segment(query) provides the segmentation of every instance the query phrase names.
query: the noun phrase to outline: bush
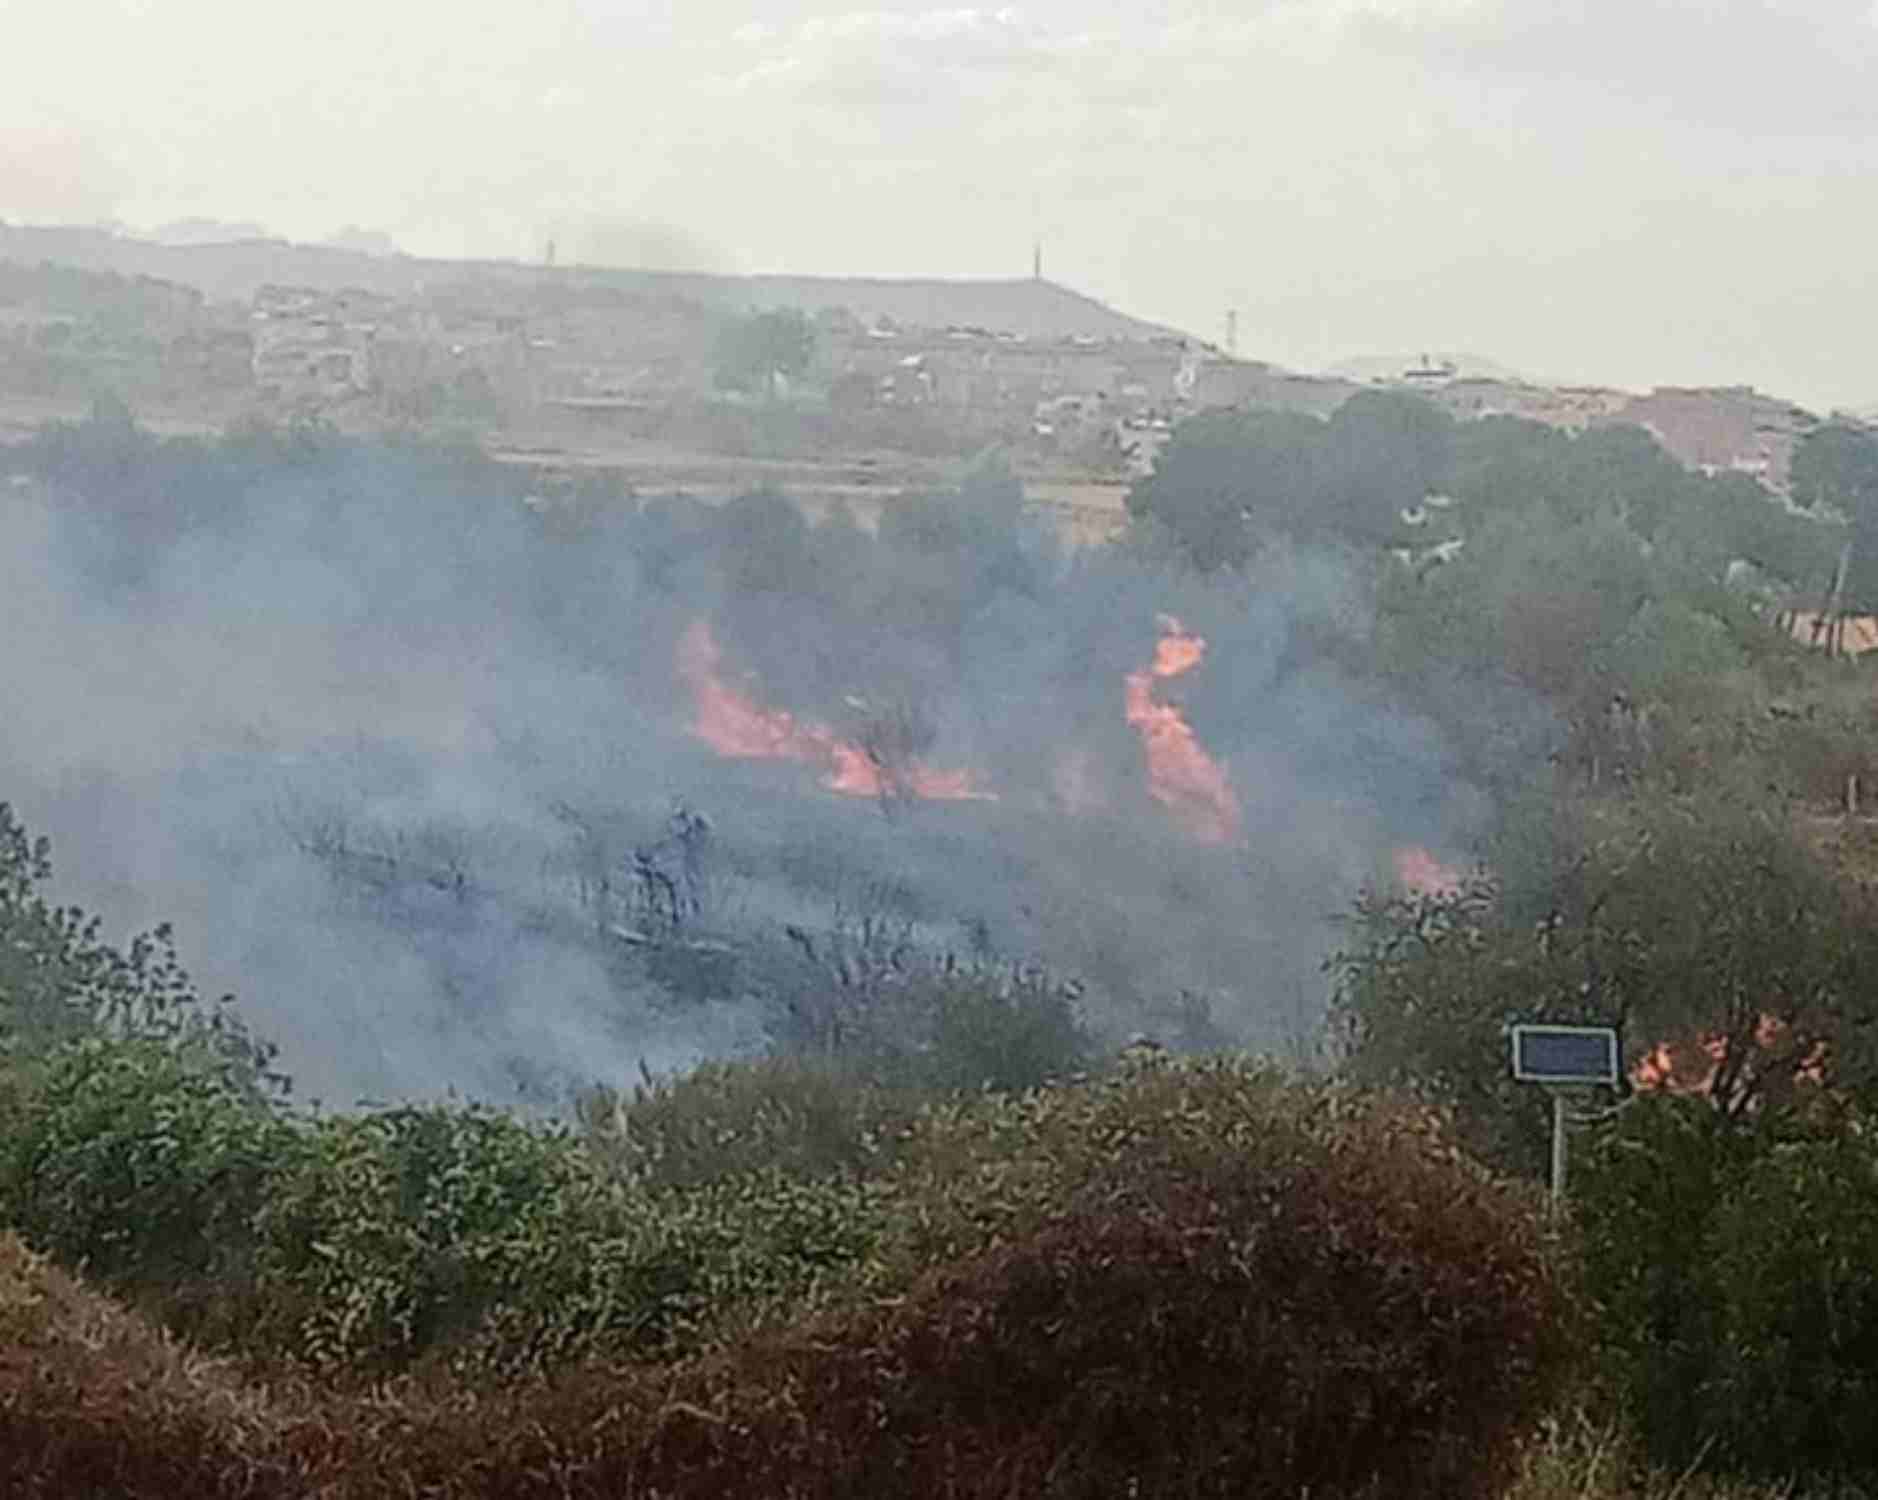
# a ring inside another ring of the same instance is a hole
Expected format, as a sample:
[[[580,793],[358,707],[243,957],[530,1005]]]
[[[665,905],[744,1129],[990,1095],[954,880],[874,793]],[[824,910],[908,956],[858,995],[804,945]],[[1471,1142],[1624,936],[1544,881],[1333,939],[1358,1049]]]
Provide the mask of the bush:
[[[285,1091],[287,1079],[270,1068],[277,1053],[272,1045],[251,1036],[229,1008],[227,998],[206,1005],[177,957],[172,930],[165,924],[133,937],[121,950],[103,941],[101,921],[75,906],[53,906],[43,891],[52,876],[50,840],[30,835],[6,802],[0,802],[0,1064],[26,1059],[71,1040],[88,1036],[140,1037],[171,1042],[213,1062],[257,1091]]]
[[[1258,1067],[1222,1064],[1136,1068],[1101,1082],[936,1107],[906,1134],[904,1159],[872,1189],[744,1174],[686,1194],[582,1198],[589,1181],[556,1156],[562,1145],[471,1116],[423,1112],[359,1122],[314,1152],[293,1202],[336,1221],[376,1215],[378,1229],[354,1235],[349,1286],[410,1277],[412,1245],[433,1256],[448,1233],[469,1261],[514,1237],[512,1267],[529,1266],[529,1299],[578,1289],[577,1266],[617,1289],[623,1265],[668,1267],[686,1295],[767,1311],[683,1360],[585,1363],[505,1389],[404,1382],[353,1396],[167,1385],[168,1410],[77,1360],[89,1403],[0,1355],[0,1430],[15,1466],[129,1493],[241,1493],[273,1483],[339,1497],[489,1495],[838,1496],[897,1491],[965,1497],[1230,1496],[1258,1493],[1492,1496],[1512,1470],[1517,1444],[1567,1374],[1569,1311],[1530,1204],[1465,1162],[1426,1112],[1329,1087],[1299,1088]],[[350,1196],[371,1211],[317,1210],[322,1190]],[[648,1238],[598,1236],[634,1211]],[[629,1247],[647,1243],[675,1253],[632,1262]],[[606,1351],[575,1341],[563,1357]]]
[[[726,1328],[797,1301],[870,1249],[878,1233],[874,1193],[846,1183],[801,1181],[777,1170],[742,1173],[683,1193],[623,1183],[569,1133],[476,1108],[409,1108],[308,1122],[279,1115],[236,1083],[159,1042],[91,1039],[62,1048],[34,1076],[18,1073],[0,1137],[0,1214],[38,1249],[126,1295],[169,1327],[213,1346],[376,1378],[430,1363],[495,1376],[597,1354],[676,1357]]]
[[[1729,1123],[1704,1099],[1641,1097],[1609,1131],[1589,1142],[1574,1187],[1586,1282],[1595,1299],[1604,1402],[1635,1424],[1650,1459],[1679,1468],[1708,1453],[1727,1470],[1761,1476],[1868,1474],[1878,1469],[1878,1440],[1868,1418],[1878,1394],[1878,1269],[1870,1259],[1878,1238],[1878,1155],[1860,1121],[1844,1118],[1802,1123],[1791,1117]]]
[[[613,1179],[579,1142],[560,1128],[530,1125],[484,1109],[407,1108],[323,1123],[306,1136],[261,1217],[262,1247],[258,1293],[264,1342],[326,1366],[382,1374],[442,1360],[461,1373],[505,1373],[600,1354],[668,1357],[699,1346],[717,1325],[756,1315],[766,1302],[803,1296],[831,1268],[865,1253],[872,1233],[864,1194],[832,1184],[806,1185],[777,1172],[749,1175],[686,1194],[650,1191]]]
[[[60,1047],[35,1068],[19,1070],[0,1136],[0,1215],[40,1248],[118,1288],[159,1288],[175,1283],[239,1276],[254,1243],[253,1224],[292,1138],[291,1127],[239,1078],[162,1040],[92,1036]]]
[[[1717,1361],[1707,1390],[1729,1460],[1744,1469],[1780,1476],[1799,1470],[1878,1473],[1878,1309],[1878,1153],[1867,1135],[1848,1133],[1778,1145],[1751,1165],[1714,1215],[1709,1241],[1718,1310]]]
[[[1711,1443],[1718,1427],[1708,1388],[1715,1368],[1718,1298],[1709,1251],[1717,1205],[1730,1193],[1759,1144],[1752,1133],[1733,1127],[1703,1099],[1665,1095],[1637,1097],[1618,1120],[1577,1146],[1571,1202],[1588,1290],[1596,1302],[1602,1403],[1628,1415],[1651,1458],[1662,1464],[1684,1466]]]
[[[575,1493],[858,1495],[882,1490],[962,1496],[1235,1496],[1256,1493],[1492,1496],[1512,1472],[1519,1439],[1567,1377],[1572,1348],[1564,1298],[1530,1204],[1464,1162],[1428,1114],[1334,1089],[1293,1087],[1263,1068],[1226,1063],[1134,1069],[1102,1082],[936,1105],[912,1128],[883,1184],[893,1207],[887,1238],[823,1309],[649,1380],[642,1370],[580,1370],[489,1420],[447,1417],[410,1448],[410,1487],[548,1495],[571,1474]]]
[[[775,1057],[753,1062],[706,1062],[677,1078],[648,1079],[628,1094],[608,1088],[596,1088],[580,1100],[578,1112],[590,1147],[626,1180],[649,1188],[685,1188],[768,1169],[800,1177],[861,1173],[880,1162],[894,1135],[916,1113],[916,1100],[823,1061]]]

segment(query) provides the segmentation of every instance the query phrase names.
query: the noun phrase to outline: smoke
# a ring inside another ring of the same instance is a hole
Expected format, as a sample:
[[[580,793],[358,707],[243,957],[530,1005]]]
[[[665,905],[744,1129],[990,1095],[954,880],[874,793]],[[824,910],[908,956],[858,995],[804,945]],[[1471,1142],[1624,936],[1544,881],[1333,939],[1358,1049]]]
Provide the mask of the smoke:
[[[553,232],[558,254],[565,264],[614,269],[735,274],[734,257],[701,236],[677,225],[648,220],[589,218],[559,224]]]
[[[960,494],[899,506],[877,539],[839,519],[811,528],[785,501],[615,503],[593,515],[527,502],[505,473],[470,456],[336,439],[167,444],[93,427],[24,449],[0,497],[0,613],[11,671],[0,735],[0,793],[54,840],[61,890],[123,929],[170,919],[203,987],[231,991],[306,1095],[337,1103],[458,1093],[552,1108],[569,1084],[760,1051],[794,998],[832,979],[804,964],[800,935],[884,920],[929,950],[1043,963],[1085,984],[1090,1018],[1110,1033],[1160,1025],[1183,990],[1207,996],[1227,1033],[1253,1046],[1282,1046],[1334,936],[1330,919],[1408,843],[1451,849],[1468,816],[1433,729],[1376,696],[1323,645],[1363,639],[1360,596],[1330,559],[1275,555],[1233,583],[1206,583],[1109,551],[1067,558],[1014,523],[1010,481],[978,475]],[[905,744],[925,765],[966,770],[996,801],[839,796],[813,764],[721,754],[702,736],[680,649],[703,621],[721,648],[716,670],[749,701],[858,744]],[[1207,644],[1200,665],[1154,684],[1230,780],[1240,819],[1230,843],[1197,841],[1152,793],[1140,736],[1125,718],[1126,678],[1149,667],[1169,616]]]
[[[6,140],[6,150],[0,153],[0,220],[49,224],[102,223],[113,216],[131,184],[127,172],[90,137],[67,130],[0,125],[0,136]]]

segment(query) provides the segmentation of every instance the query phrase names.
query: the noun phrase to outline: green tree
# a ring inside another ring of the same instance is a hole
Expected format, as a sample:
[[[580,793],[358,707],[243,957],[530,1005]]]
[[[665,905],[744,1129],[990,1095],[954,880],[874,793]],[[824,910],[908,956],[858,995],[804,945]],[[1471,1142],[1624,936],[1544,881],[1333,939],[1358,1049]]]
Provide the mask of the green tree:
[[[1795,453],[1790,479],[1795,502],[1814,511],[1831,510],[1849,524],[1841,606],[1863,609],[1878,607],[1878,437],[1861,427],[1834,422],[1803,438]]]
[[[777,309],[735,318],[721,328],[712,357],[717,383],[723,388],[775,398],[782,383],[799,377],[810,367],[815,351],[815,329],[807,317],[797,310]]]
[[[1314,514],[1318,528],[1358,545],[1379,546],[1402,535],[1401,513],[1420,507],[1426,496],[1442,488],[1454,464],[1456,423],[1446,413],[1416,395],[1390,391],[1363,391],[1350,398],[1332,415],[1322,434],[1322,455]]]
[[[1241,567],[1263,543],[1273,538],[1370,550],[1403,538],[1403,515],[1443,485],[1453,463],[1455,422],[1420,397],[1398,392],[1363,392],[1351,398],[1327,421],[1303,413],[1261,410],[1206,413],[1183,422],[1152,473],[1132,488],[1127,504],[1133,521],[1159,529],[1191,565],[1203,571]]]
[[[1870,1036],[1878,1011],[1878,941],[1857,900],[1794,835],[1779,805],[1641,794],[1540,802],[1526,818],[1509,817],[1487,854],[1494,876],[1438,899],[1371,896],[1358,907],[1353,940],[1337,961],[1333,1014],[1348,1068],[1360,1079],[1428,1090],[1456,1109],[1475,1146],[1503,1165],[1537,1173],[1543,1167],[1547,1125],[1544,1100],[1509,1080],[1503,1027],[1518,1020],[1616,1025],[1634,1062],[1662,1041],[1680,1049],[1718,1117],[1736,1123],[1798,1107],[1818,1093],[1808,1076],[1821,1067],[1826,1084],[1855,1097],[1878,1087],[1878,1053]]]
[[[118,948],[103,940],[101,920],[77,907],[54,905],[44,890],[52,876],[50,840],[31,835],[6,803],[0,802],[0,1061],[35,1059],[62,1043],[97,1034],[161,1039],[193,1048],[225,1063],[250,1082],[286,1080],[268,1071],[275,1049],[250,1036],[224,1000],[205,1004],[178,958],[171,929],[164,924]]]
[[[1324,423],[1315,417],[1291,411],[1206,412],[1181,423],[1151,474],[1132,487],[1126,504],[1135,525],[1156,527],[1171,540],[1178,555],[1201,572],[1241,567],[1251,557],[1264,536],[1302,537],[1316,533],[1312,502],[1319,489],[1317,469],[1322,457]]]

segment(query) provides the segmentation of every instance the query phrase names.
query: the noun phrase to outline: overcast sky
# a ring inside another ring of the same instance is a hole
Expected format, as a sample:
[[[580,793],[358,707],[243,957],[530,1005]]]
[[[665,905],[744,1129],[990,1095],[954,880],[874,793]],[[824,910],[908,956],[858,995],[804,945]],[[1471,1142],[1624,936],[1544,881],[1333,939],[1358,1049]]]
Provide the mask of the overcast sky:
[[[259,222],[292,238],[322,238],[351,223],[385,230],[416,254],[534,256],[551,235],[571,254],[728,270],[980,276],[1026,274],[1039,235],[1048,275],[1136,314],[1218,338],[1237,307],[1240,352],[1308,368],[1366,352],[1469,350],[1539,377],[1625,383],[1750,383],[1818,406],[1878,404],[1867,281],[1878,238],[1878,23],[1870,0],[1247,0],[1143,0],[941,9],[901,0],[857,10],[838,0],[316,0],[0,0],[0,219],[118,219],[143,228],[188,215]]]

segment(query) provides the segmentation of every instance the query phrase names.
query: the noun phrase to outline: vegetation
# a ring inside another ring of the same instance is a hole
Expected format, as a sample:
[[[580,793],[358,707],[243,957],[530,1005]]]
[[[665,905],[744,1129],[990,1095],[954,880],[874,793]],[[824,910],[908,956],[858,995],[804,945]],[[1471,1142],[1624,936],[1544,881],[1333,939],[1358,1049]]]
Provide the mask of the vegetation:
[[[805,314],[795,310],[782,309],[750,313],[726,323],[719,335],[713,357],[717,383],[724,388],[774,398],[784,383],[803,375],[814,355],[815,329]]]
[[[14,1494],[65,1494],[86,1483],[138,1494],[180,1484],[210,1493],[459,1494],[613,1494],[635,1482],[666,1494],[855,1495],[893,1478],[921,1493],[1238,1495],[1250,1489],[1331,1494],[1494,1495],[1517,1461],[1520,1436],[1564,1386],[1571,1357],[1564,1293],[1528,1202],[1457,1157],[1427,1114],[1239,1065],[1139,1066],[1104,1081],[931,1108],[907,1130],[895,1165],[847,1188],[743,1179],[729,1208],[725,1188],[695,1190],[661,1211],[665,1236],[714,1242],[724,1276],[689,1288],[713,1317],[659,1362],[596,1363],[590,1348],[554,1345],[550,1378],[506,1385],[410,1378],[377,1392],[274,1374],[265,1387],[198,1362],[10,1245],[0,1278],[0,1312],[23,1359],[0,1363],[0,1453]],[[301,1273],[323,1329],[379,1328],[408,1342],[422,1322],[383,1318],[387,1240],[458,1246],[458,1271],[491,1274],[503,1168],[433,1155],[400,1209],[382,1188],[317,1206],[334,1271]],[[685,1289],[567,1224],[517,1251],[527,1288],[544,1294],[557,1279],[543,1254],[579,1267],[623,1319],[682,1299]],[[557,1298],[493,1305],[486,1327],[552,1336]],[[814,1241],[824,1274],[806,1294],[799,1270]],[[463,1126],[419,1125],[433,1142],[464,1138]],[[307,1200],[288,1194],[270,1213],[304,1214]],[[440,1224],[440,1193],[459,1206],[454,1225]],[[350,1273],[359,1252],[381,1275]]]
[[[1862,666],[1805,649],[1780,618],[1828,598],[1858,603],[1869,437],[1831,427],[1801,449],[1792,510],[1737,479],[1683,474],[1640,432],[1560,434],[1507,420],[1458,425],[1408,398],[1373,395],[1324,420],[1239,412],[1189,422],[1133,498],[1130,548],[1227,576],[1278,548],[1337,553],[1359,585],[1364,649],[1322,648],[1377,696],[1413,707],[1486,801],[1471,865],[1454,880],[1364,894],[1329,970],[1329,1077],[1313,1082],[1245,1057],[1104,1056],[1082,1022],[1075,983],[1027,969],[874,946],[875,933],[774,966],[792,1021],[771,1056],[586,1094],[568,1126],[453,1105],[328,1116],[291,1109],[271,1052],[195,991],[163,930],[113,948],[90,917],[48,901],[49,851],[0,807],[0,1216],[18,1237],[0,1240],[0,1480],[12,1493],[861,1495],[885,1488],[965,1496],[1745,1495],[1871,1483],[1878,1461],[1868,1413],[1878,1392],[1877,958],[1857,788],[1867,778],[1872,689]],[[869,606],[919,617],[938,647],[964,638],[974,597],[1048,588],[981,472],[965,493],[896,514]],[[1568,1212],[1546,1217],[1547,1100],[1506,1077],[1505,1027],[1520,1020],[1609,1023],[1623,1036],[1628,1077],[1576,1139]],[[811,530],[781,501],[756,496],[715,517],[743,607],[825,587],[852,532]],[[96,487],[180,484],[188,459],[127,429],[42,439],[37,459]],[[682,574],[698,523],[650,506],[617,523],[643,528],[647,571]],[[253,432],[257,461],[323,463],[332,435]],[[668,920],[686,920],[682,879],[667,876]],[[414,447],[415,466],[468,461]]]

